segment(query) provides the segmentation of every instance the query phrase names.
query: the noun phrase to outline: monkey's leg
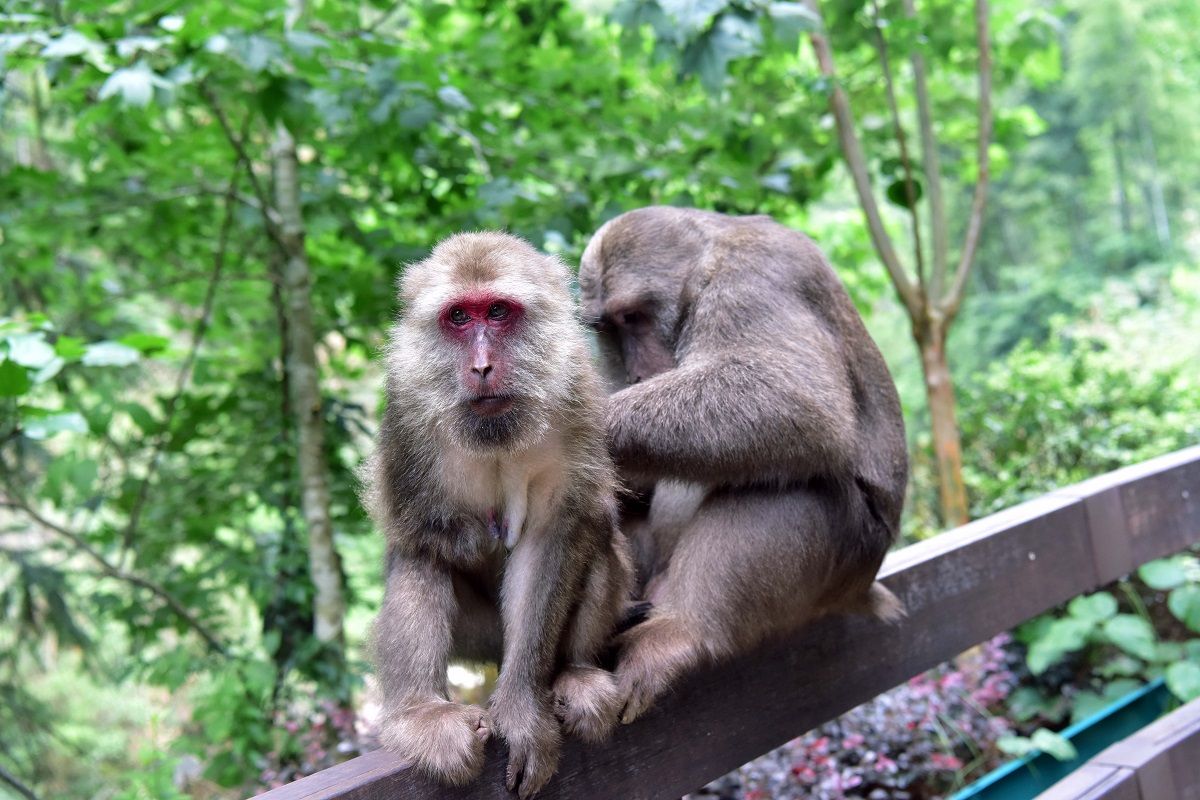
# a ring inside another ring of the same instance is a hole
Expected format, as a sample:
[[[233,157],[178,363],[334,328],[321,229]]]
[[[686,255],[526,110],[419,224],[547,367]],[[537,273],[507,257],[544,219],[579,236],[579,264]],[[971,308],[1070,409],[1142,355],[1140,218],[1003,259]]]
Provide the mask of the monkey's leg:
[[[451,573],[428,562],[409,559],[394,553],[389,556],[384,602],[373,631],[373,649],[383,696],[383,724],[380,736],[383,744],[438,780],[455,785],[466,784],[482,770],[484,745],[491,729],[485,711],[480,707],[453,703],[447,699],[446,669],[457,608]]]
[[[616,679],[625,702],[621,722],[629,723],[646,711],[680,676],[702,662],[723,658],[747,649],[773,633],[794,628],[814,615],[830,576],[830,541],[833,517],[825,500],[807,491],[788,492],[743,490],[711,496],[680,534],[669,566],[655,590],[654,605],[646,621],[622,634]]]
[[[606,558],[598,559],[586,577],[583,595],[569,623],[565,641],[566,665],[556,678],[553,688],[556,715],[568,733],[590,742],[604,741],[616,725],[622,702],[613,674],[600,666],[600,658],[627,607],[632,581],[632,567],[626,543],[619,538],[612,543]]]
[[[534,794],[549,780],[557,766],[561,744],[560,726],[552,711],[550,684],[558,650],[583,566],[581,558],[571,558],[567,548],[571,545],[575,524],[551,522],[547,530],[524,534],[508,558],[503,579],[501,612],[504,626],[504,659],[490,706],[491,717],[509,748],[506,788],[518,791],[522,800]]]

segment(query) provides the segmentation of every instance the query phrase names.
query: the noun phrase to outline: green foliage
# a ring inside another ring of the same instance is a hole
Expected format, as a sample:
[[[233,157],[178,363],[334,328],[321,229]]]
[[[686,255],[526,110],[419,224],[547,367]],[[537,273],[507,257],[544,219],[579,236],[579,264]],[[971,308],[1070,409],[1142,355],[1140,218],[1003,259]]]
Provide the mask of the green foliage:
[[[354,476],[378,410],[377,352],[393,310],[396,275],[442,236],[465,228],[504,227],[572,260],[598,225],[626,209],[654,203],[686,204],[732,213],[767,213],[810,232],[826,250],[887,351],[903,391],[919,374],[858,211],[849,203],[827,93],[802,39],[816,21],[802,2],[623,0],[606,19],[576,3],[309,4],[286,32],[286,2],[215,3],[44,4],[18,0],[4,10],[0,59],[0,467],[0,762],[51,796],[175,797],[174,767],[193,756],[229,796],[252,792],[268,762],[288,775],[320,766],[280,721],[347,704],[360,685],[364,628],[378,604],[382,546],[359,507]],[[992,194],[977,283],[951,346],[969,389],[960,404],[970,488],[979,514],[1197,440],[1199,392],[1184,355],[1166,359],[1154,336],[1183,348],[1200,320],[1200,278],[1183,243],[1194,229],[1197,58],[1186,33],[1200,23],[1192,3],[1162,0],[1046,7],[994,0],[997,183]],[[883,28],[900,84],[909,54],[924,54],[952,221],[959,225],[974,166],[973,21],[965,4],[935,0],[910,21],[899,2],[834,2],[824,3],[828,30],[892,230],[901,232],[907,200],[881,79],[875,32]],[[312,595],[289,402],[278,246],[261,204],[271,199],[271,146],[280,123],[297,139],[305,248],[310,260],[335,537],[347,573],[349,646],[345,656],[312,638]],[[1157,670],[1181,698],[1195,693],[1194,646],[1148,636],[1140,608],[1102,592],[1030,627],[1030,663],[1049,672],[1066,657],[1092,661],[1098,691],[1075,696],[1076,711]],[[1196,563],[1183,556],[1141,570],[1182,626],[1197,629]],[[922,497],[932,491],[918,439],[911,520],[924,527]],[[1067,713],[1065,699],[1023,696],[1030,716]],[[1163,240],[1147,202],[1161,188],[1172,238]],[[143,718],[119,701],[128,694],[163,712]],[[914,109],[902,90],[900,116],[914,132]],[[910,430],[921,430],[919,404],[909,403]],[[1117,196],[1125,197],[1130,225],[1122,229]]]
[[[1059,734],[1044,728],[1037,728],[1030,737],[1016,736],[1007,736],[1000,739],[997,744],[1002,751],[1010,755],[1018,758],[1035,751],[1046,752],[1060,761],[1069,761],[1077,758],[1077,751],[1071,742]]]

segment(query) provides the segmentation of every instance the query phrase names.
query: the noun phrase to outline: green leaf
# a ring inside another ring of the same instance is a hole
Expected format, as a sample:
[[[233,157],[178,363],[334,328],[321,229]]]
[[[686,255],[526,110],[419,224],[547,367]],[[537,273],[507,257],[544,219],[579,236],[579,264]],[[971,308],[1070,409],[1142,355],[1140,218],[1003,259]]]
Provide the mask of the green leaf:
[[[76,412],[69,412],[34,418],[23,423],[22,428],[25,437],[36,440],[42,440],[63,432],[85,433],[89,430],[86,421],[82,415]]]
[[[1074,617],[1095,623],[1099,623],[1115,615],[1118,609],[1118,604],[1114,597],[1105,591],[1091,595],[1078,597],[1072,600],[1068,606],[1068,612]]]
[[[1078,752],[1072,743],[1060,734],[1052,732],[1044,728],[1039,728],[1032,734],[1031,739],[1033,745],[1060,761],[1069,761],[1078,757]]]
[[[1140,675],[1145,667],[1144,663],[1123,653],[1118,653],[1096,668],[1096,672],[1100,677],[1109,678]]]
[[[1093,623],[1072,617],[1052,621],[1044,633],[1030,645],[1027,657],[1028,666],[1035,675],[1041,673],[1068,653],[1082,648],[1094,628]]]
[[[18,364],[34,369],[39,369],[51,363],[55,356],[55,349],[45,342],[43,333],[29,333],[8,337],[8,358]]]
[[[1158,590],[1168,590],[1176,588],[1186,582],[1187,578],[1183,560],[1179,556],[1150,562],[1140,567],[1138,573],[1141,580],[1151,588]]]
[[[1111,701],[1100,694],[1093,692],[1081,692],[1074,697],[1072,701],[1071,723],[1076,724],[1107,708]]]
[[[472,110],[474,107],[468,98],[456,87],[447,85],[440,87],[437,91],[437,97],[446,106],[463,110]]]
[[[1191,631],[1200,632],[1200,585],[1190,584],[1179,587],[1172,591],[1168,599],[1168,606],[1173,615],[1187,626]]]
[[[8,359],[0,362],[0,397],[15,397],[25,394],[32,386],[26,369]]]
[[[891,203],[902,208],[909,208],[906,184],[903,179],[897,179],[888,185],[886,192],[886,196]],[[914,201],[919,202],[923,195],[923,188],[921,183],[914,175],[913,184]]]
[[[152,100],[155,77],[149,69],[141,65],[114,71],[99,89],[98,98],[104,100],[118,95],[124,104],[143,108]]]
[[[1200,666],[1190,661],[1184,661],[1169,665],[1165,672],[1165,681],[1168,688],[1181,702],[1188,702],[1200,696]]]
[[[65,336],[59,336],[55,344],[55,350],[57,355],[68,361],[76,360],[83,356],[87,349],[84,340],[80,337]]]
[[[1133,655],[1146,660],[1153,660],[1157,653],[1157,639],[1154,631],[1150,624],[1140,617],[1130,614],[1120,614],[1106,621],[1103,627],[1104,636],[1113,644]]]
[[[1031,739],[1026,737],[1018,736],[1005,736],[997,740],[997,746],[1000,751],[1017,758],[1021,758],[1036,749]]]
[[[772,2],[767,8],[767,13],[772,23],[774,38],[790,49],[796,47],[801,34],[806,32],[820,30],[822,26],[820,16],[800,2]]]
[[[89,345],[82,358],[82,364],[89,366],[125,366],[135,363],[140,358],[137,350],[124,344],[112,341],[106,341]]]
[[[169,339],[163,336],[141,332],[135,332],[124,336],[117,340],[119,343],[135,349],[144,354],[148,354],[165,349],[169,343]]]
[[[45,46],[41,53],[44,58],[66,58],[87,53],[91,51],[100,49],[100,45],[94,42],[87,37],[76,31],[70,30],[65,33]]]

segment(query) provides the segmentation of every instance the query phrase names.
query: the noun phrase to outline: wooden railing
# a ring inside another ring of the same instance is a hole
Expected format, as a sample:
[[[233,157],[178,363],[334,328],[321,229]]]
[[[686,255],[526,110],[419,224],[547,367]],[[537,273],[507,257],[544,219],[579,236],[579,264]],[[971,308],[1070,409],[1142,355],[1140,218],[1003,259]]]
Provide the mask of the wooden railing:
[[[1037,800],[1095,800],[1099,798],[1110,800],[1195,800],[1200,797],[1200,700],[1194,700],[1126,739],[1107,748],[1041,795]]]
[[[909,616],[897,626],[853,617],[828,618],[744,657],[697,672],[638,722],[622,728],[603,746],[567,742],[558,773],[539,797],[628,800],[678,797],[977,644],[1071,598],[1122,577],[1144,562],[1183,550],[1200,539],[1200,447],[1193,447],[1063,489],[895,552],[885,561],[881,580],[904,601]],[[463,789],[447,789],[411,772],[393,755],[378,750],[259,796],[261,800],[350,800],[439,798],[512,799],[503,784],[503,746],[491,741],[483,778]]]

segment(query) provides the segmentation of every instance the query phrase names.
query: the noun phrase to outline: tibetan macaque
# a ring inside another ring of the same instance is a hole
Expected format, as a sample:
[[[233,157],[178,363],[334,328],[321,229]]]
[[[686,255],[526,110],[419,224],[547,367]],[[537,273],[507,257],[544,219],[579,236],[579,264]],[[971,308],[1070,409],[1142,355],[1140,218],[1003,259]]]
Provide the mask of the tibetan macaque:
[[[582,258],[580,281],[584,312],[596,326],[616,384],[605,414],[609,445],[622,481],[640,492],[626,506],[621,525],[633,548],[641,594],[650,605],[644,620],[621,635],[617,671],[625,723],[637,718],[680,675],[701,661],[728,657],[831,611],[860,611],[890,620],[903,613],[896,598],[873,579],[898,529],[907,476],[906,444],[898,396],[884,362],[837,277],[812,240],[763,216],[735,217],[688,209],[653,207],[626,213],[605,224],[592,238]]]
[[[496,232],[453,235],[405,272],[400,290],[403,308],[387,349],[387,406],[374,455],[364,470],[365,502],[387,539],[384,601],[373,631],[374,658],[383,696],[383,743],[438,780],[461,785],[480,773],[485,739],[496,731],[509,746],[507,786],[528,798],[553,775],[560,753],[560,726],[590,741],[602,738],[615,725],[621,707],[614,677],[597,663],[631,594],[632,564],[627,542],[618,531],[613,468],[605,446],[602,386],[571,296],[567,267],[515,237]],[[498,681],[488,709],[451,702],[447,697],[446,670],[450,657],[501,661]]]

